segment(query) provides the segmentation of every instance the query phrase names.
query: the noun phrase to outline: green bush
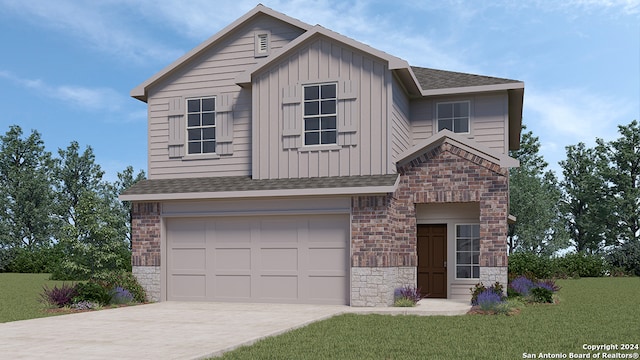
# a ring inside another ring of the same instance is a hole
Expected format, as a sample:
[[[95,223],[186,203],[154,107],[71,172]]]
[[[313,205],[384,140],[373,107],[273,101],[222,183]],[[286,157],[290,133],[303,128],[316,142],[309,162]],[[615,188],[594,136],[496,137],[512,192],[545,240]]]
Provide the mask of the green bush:
[[[85,283],[78,283],[76,286],[77,295],[74,297],[73,302],[76,303],[83,301],[86,301],[96,303],[103,305],[109,304],[111,299],[111,295],[109,291],[99,284],[95,282],[90,281]]]
[[[12,260],[7,265],[5,270],[8,272],[19,273],[47,273],[52,271],[54,266],[62,254],[53,247],[35,247],[31,249],[23,248],[14,248]]]
[[[555,262],[551,258],[537,255],[532,253],[522,252],[517,252],[508,256],[508,268],[509,278],[512,279],[521,276],[525,276],[529,278],[537,278],[544,279],[553,277],[557,270]]]
[[[640,276],[640,241],[633,242],[628,242],[613,250],[609,253],[606,259],[613,269],[617,269],[626,274]]]
[[[144,288],[139,283],[134,275],[130,272],[122,270],[115,270],[94,275],[91,279],[91,281],[100,284],[103,288],[111,290],[119,286],[120,287],[129,291],[133,296],[133,300],[136,302],[146,302],[146,294]]]
[[[598,255],[593,255],[582,253],[570,253],[553,260],[556,261],[556,272],[555,277],[600,277],[606,275],[607,269],[606,263],[602,257]]]
[[[414,307],[416,304],[412,299],[404,297],[400,297],[402,298],[397,298],[394,302],[394,306],[397,307]]]
[[[533,302],[542,303],[553,303],[553,292],[550,290],[546,288],[542,287],[535,287],[530,290],[530,296]]]

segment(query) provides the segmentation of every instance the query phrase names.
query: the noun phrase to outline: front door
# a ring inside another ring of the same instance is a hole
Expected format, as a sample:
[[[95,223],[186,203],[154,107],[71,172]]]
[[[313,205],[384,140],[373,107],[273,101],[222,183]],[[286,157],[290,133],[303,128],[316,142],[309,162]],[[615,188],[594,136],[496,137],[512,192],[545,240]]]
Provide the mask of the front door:
[[[417,282],[423,296],[431,298],[447,298],[447,274],[446,270],[447,250],[447,227],[445,224],[439,225],[430,225],[418,225],[417,232],[417,243],[418,267]]]

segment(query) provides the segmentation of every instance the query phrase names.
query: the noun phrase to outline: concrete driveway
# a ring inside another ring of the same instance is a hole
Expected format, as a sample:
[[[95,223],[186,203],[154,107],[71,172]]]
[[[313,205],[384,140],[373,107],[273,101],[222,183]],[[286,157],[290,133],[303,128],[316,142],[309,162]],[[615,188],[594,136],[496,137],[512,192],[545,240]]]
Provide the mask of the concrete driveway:
[[[5,323],[0,324],[0,358],[13,359],[196,359],[218,355],[225,351],[320,320],[345,311],[348,306],[259,304],[161,302],[152,304]]]
[[[434,315],[450,315],[463,314],[470,309],[468,303],[445,300],[426,299],[416,308],[352,308],[347,306],[272,304],[212,303],[184,302],[166,302],[5,323],[0,323],[0,358],[7,359],[191,359],[208,358],[241,346],[346,312],[363,313]]]

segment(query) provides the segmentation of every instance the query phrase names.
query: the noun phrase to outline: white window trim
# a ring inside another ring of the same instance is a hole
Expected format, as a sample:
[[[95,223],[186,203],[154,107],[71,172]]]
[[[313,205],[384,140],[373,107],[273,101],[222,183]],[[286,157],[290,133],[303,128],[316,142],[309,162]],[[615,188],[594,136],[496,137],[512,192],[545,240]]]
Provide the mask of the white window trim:
[[[327,81],[325,82],[317,82],[302,84],[301,91],[301,96],[300,103],[302,106],[301,113],[302,111],[302,127],[301,125],[302,146],[297,150],[300,152],[336,150],[340,150],[342,147],[338,145],[339,127],[338,109],[339,93],[339,85],[337,81]],[[314,86],[331,85],[332,83],[336,88],[336,111],[335,109],[336,125],[335,129],[336,135],[336,142],[327,144],[306,144],[306,139],[304,107],[305,102],[304,93],[305,88],[309,86]]]
[[[438,105],[444,104],[467,103],[468,109],[468,132],[453,132],[459,134],[471,134],[472,130],[472,113],[471,100],[453,100],[451,101],[444,101],[436,102],[435,107],[435,133],[439,132],[439,122]]]
[[[457,265],[458,267],[457,258],[457,252],[458,254],[457,245],[458,238],[457,229],[458,226],[470,226],[476,225],[480,226],[480,223],[468,222],[470,223],[458,223],[454,224],[454,229],[453,227],[454,235],[454,267],[453,272],[454,270],[454,276],[456,280],[464,281],[465,280],[469,281],[470,280],[479,280],[480,277],[476,278],[472,277],[466,278],[459,278],[457,274]],[[479,235],[477,240],[481,241],[481,237]],[[467,266],[470,264],[462,264],[461,265]],[[469,266],[476,266],[473,263]],[[479,261],[478,259],[478,266],[480,267]],[[473,275],[473,270],[470,274]],[[480,258],[480,254],[479,255]]]
[[[189,131],[188,117],[189,113],[188,108],[188,101],[196,99],[202,100],[203,99],[214,98],[214,114],[215,122],[213,126],[209,126],[215,128],[216,141],[216,150],[218,146],[218,120],[217,116],[218,110],[218,100],[216,95],[192,95],[184,98],[184,123],[185,135],[184,144],[185,148],[183,160],[210,159],[217,159],[221,157],[215,152],[211,153],[189,153],[189,144],[188,129]]]

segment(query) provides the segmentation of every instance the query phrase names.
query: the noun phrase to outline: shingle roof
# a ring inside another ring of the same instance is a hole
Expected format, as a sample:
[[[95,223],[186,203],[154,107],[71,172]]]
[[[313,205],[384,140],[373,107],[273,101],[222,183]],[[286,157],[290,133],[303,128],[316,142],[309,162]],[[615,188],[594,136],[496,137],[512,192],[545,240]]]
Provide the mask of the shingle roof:
[[[519,83],[520,81],[516,80],[479,75],[426,68],[412,66],[411,67],[423,90],[428,90],[454,88],[491,85],[514,83]]]
[[[314,189],[347,188],[393,186],[398,176],[396,173],[387,175],[359,176],[325,177],[308,178],[255,180],[248,177],[212,177],[142,180],[125,191],[122,195],[172,194],[177,193],[204,193],[279,190]]]

